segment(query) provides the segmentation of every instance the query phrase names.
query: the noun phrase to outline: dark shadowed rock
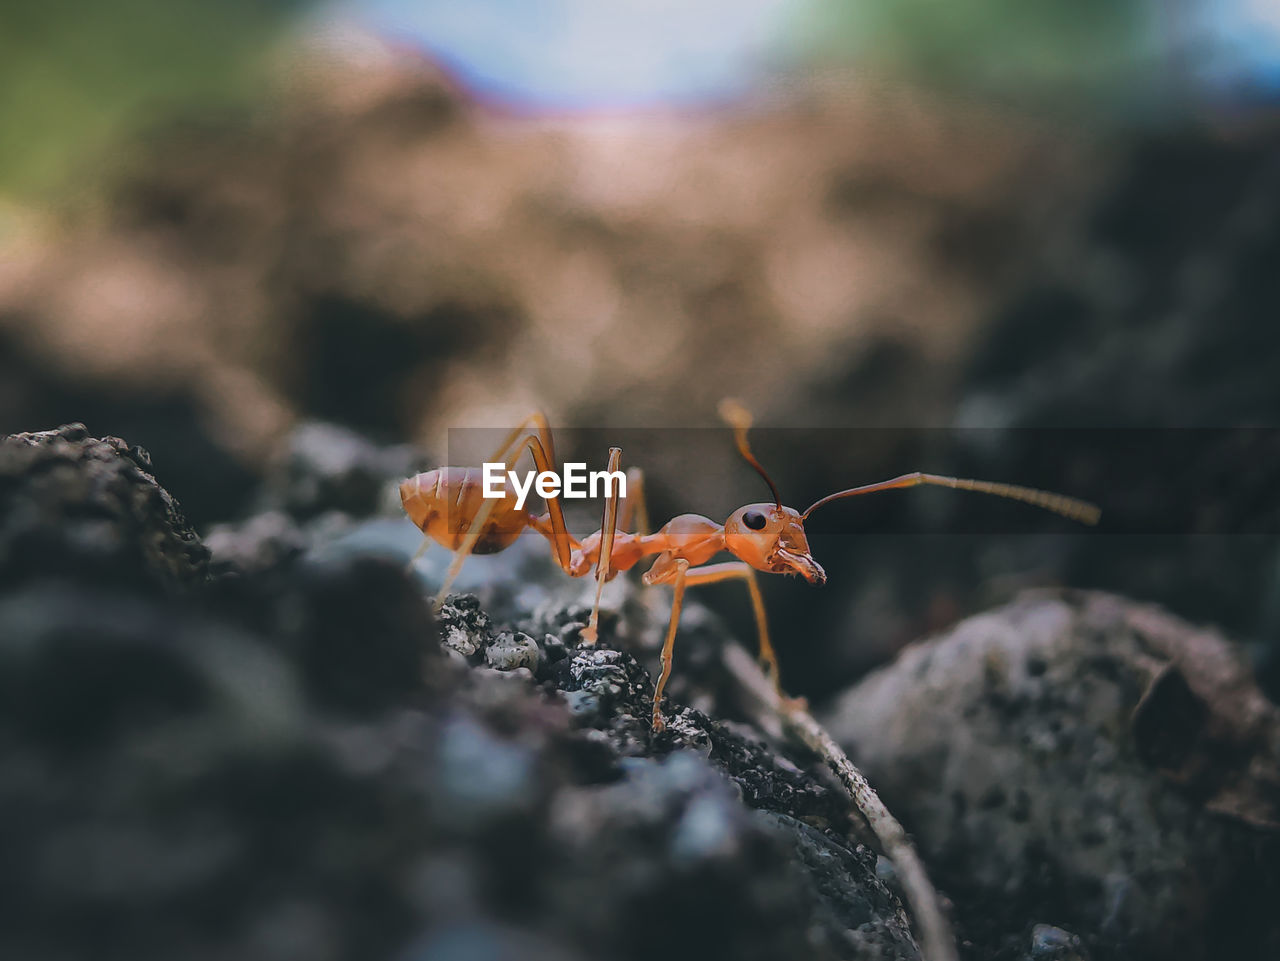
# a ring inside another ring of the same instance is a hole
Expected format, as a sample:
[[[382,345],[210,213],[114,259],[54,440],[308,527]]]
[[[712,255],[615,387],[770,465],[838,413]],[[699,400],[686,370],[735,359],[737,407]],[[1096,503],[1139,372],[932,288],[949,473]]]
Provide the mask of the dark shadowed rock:
[[[82,424],[72,424],[50,431],[9,435],[0,442],[0,586],[40,575],[81,576],[103,582],[174,592],[192,588],[205,580],[208,553],[182,515],[179,505],[152,475],[149,454],[117,438],[92,439]]]

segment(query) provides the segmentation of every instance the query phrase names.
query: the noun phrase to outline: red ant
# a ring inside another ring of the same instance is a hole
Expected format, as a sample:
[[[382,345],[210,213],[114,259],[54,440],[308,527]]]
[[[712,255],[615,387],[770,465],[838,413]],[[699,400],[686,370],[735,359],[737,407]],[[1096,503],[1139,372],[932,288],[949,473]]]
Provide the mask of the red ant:
[[[580,542],[568,532],[558,497],[547,498],[543,515],[516,507],[516,495],[506,486],[502,497],[484,498],[480,469],[448,467],[421,473],[400,483],[400,493],[406,514],[427,537],[414,562],[433,539],[456,554],[433,604],[438,610],[468,555],[496,553],[510,546],[527,528],[535,530],[550,542],[556,563],[571,577],[582,577],[595,570],[597,589],[589,624],[580,632],[584,644],[596,643],[601,593],[605,582],[651,555],[658,557],[641,579],[645,585],[672,584],[673,600],[653,702],[652,727],[656,733],[666,728],[659,705],[671,670],[672,654],[685,588],[739,578],[746,583],[755,616],[759,640],[759,659],[776,687],[780,676],[755,571],[799,575],[811,584],[824,585],[827,575],[810,553],[803,524],[815,510],[841,498],[928,484],[969,490],[1022,501],[1088,524],[1096,523],[1101,513],[1096,506],[1067,496],[1020,486],[915,472],[877,483],[843,490],[821,498],[802,513],[783,505],[776,487],[750,449],[747,438],[752,418],[738,402],[724,401],[719,412],[733,429],[737,450],[768,484],[773,500],[739,507],[722,525],[698,514],[681,514],[651,534],[643,496],[643,475],[635,467],[627,472],[627,494],[619,517],[619,492],[616,483],[606,502],[601,528]],[[553,471],[556,462],[551,432],[545,417],[536,412],[514,429],[491,459],[511,470],[527,446],[539,471]],[[610,448],[608,471],[618,472],[622,449]],[[727,551],[738,560],[708,564],[715,555]],[[635,518],[636,531],[628,532]]]

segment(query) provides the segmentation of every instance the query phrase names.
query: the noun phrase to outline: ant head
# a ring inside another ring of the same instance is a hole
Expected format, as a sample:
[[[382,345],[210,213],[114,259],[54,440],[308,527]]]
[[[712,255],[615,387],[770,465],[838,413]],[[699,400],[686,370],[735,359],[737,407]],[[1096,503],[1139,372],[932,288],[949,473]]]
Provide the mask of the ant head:
[[[747,505],[734,512],[724,524],[725,546],[732,554],[759,570],[771,573],[798,574],[812,584],[823,585],[826,580],[825,571],[812,557],[805,533],[802,516],[792,508],[768,502]]]
[[[772,573],[798,574],[813,584],[825,584],[826,576],[821,566],[812,558],[803,525],[805,518],[793,509],[783,506],[776,486],[751,451],[747,438],[752,419],[748,411],[738,402],[727,399],[720,404],[720,414],[734,429],[735,440],[739,453],[757,471],[768,486],[774,499],[772,503],[751,504],[741,508],[730,516],[724,527],[725,546],[730,552],[756,569]]]

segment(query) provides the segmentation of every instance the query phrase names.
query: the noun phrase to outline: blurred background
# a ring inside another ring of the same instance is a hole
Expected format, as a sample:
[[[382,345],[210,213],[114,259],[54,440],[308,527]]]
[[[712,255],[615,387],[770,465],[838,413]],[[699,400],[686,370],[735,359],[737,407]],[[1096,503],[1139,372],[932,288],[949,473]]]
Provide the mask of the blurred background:
[[[245,516],[266,466],[300,422],[321,419],[446,460],[448,428],[509,425],[536,407],[570,427],[560,455],[595,460],[615,429],[713,427],[720,397],[739,396],[768,428],[757,445],[788,500],[800,508],[829,492],[916,467],[1029,483],[1178,518],[1166,531],[1122,523],[1093,533],[964,498],[903,495],[836,508],[828,535],[815,514],[811,540],[832,581],[823,592],[776,578],[765,584],[790,688],[821,698],[911,640],[1034,583],[1107,587],[1225,627],[1256,655],[1273,697],[1280,685],[1273,640],[1280,632],[1280,554],[1275,537],[1280,451],[1268,431],[1242,436],[1221,428],[1277,426],[1280,278],[1280,7],[1270,0],[998,0],[942,5],[922,0],[526,0],[311,2],[9,0],[0,11],[0,429],[7,433],[76,421],[150,449],[157,474],[200,530]],[[720,517],[763,494],[758,479],[702,431],[667,430],[624,456],[645,468],[654,519],[689,510]],[[1052,457],[1058,430],[1157,429],[1178,454],[1155,467],[1113,442],[1107,456]],[[731,585],[706,592],[727,618],[749,626],[745,601]],[[813,428],[844,428],[832,444]]]

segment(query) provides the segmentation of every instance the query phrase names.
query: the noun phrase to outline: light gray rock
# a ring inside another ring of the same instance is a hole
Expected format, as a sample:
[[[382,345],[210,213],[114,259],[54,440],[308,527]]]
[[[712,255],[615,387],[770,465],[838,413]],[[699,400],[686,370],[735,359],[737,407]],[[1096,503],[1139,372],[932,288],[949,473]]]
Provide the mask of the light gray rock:
[[[502,671],[512,671],[522,667],[536,672],[541,660],[541,653],[537,644],[530,636],[521,632],[502,632],[485,649],[485,661],[490,667]]]

